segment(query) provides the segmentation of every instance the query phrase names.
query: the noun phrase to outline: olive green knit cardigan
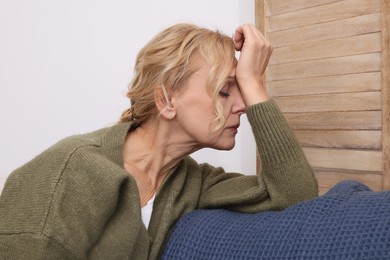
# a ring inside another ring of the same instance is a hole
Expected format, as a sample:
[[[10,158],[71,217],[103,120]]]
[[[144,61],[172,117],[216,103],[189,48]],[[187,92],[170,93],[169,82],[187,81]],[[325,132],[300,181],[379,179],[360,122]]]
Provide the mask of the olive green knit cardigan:
[[[245,176],[235,173],[225,173],[222,168],[215,168],[207,164],[199,164],[189,157],[182,160],[166,179],[156,195],[151,222],[147,231],[142,221],[139,195],[135,181],[123,168],[122,147],[126,136],[130,128],[130,123],[119,124],[87,134],[66,138],[50,148],[11,174],[6,183],[0,198],[0,259],[158,259],[176,221],[185,214],[195,209],[204,208],[224,208],[241,212],[254,212],[270,210],[279,210],[302,201],[316,197],[318,193],[317,183],[309,165],[291,130],[273,100],[248,107],[247,112],[248,118],[252,126],[262,163],[262,171],[261,175]]]

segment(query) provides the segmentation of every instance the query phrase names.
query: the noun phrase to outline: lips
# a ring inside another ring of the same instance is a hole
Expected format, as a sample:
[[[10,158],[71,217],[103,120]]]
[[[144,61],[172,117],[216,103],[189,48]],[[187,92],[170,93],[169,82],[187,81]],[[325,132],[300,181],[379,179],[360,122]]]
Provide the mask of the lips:
[[[233,125],[229,127],[226,128],[229,129],[234,132],[237,132],[240,125],[241,124],[235,124],[237,125]]]

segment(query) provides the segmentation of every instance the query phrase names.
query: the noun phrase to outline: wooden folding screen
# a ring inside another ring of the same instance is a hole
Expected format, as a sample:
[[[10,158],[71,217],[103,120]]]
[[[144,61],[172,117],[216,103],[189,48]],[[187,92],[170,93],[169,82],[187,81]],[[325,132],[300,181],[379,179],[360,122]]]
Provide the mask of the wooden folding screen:
[[[274,50],[266,75],[266,87],[279,105],[293,129],[316,173],[322,194],[340,180],[354,179],[365,183],[375,190],[390,189],[390,146],[389,69],[389,26],[390,0],[256,0],[256,25],[272,43]]]

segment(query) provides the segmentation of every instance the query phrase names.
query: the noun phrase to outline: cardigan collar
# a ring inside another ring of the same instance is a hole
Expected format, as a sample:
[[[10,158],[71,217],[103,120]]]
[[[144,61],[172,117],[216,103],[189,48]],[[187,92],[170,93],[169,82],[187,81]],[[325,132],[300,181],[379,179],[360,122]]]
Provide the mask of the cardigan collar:
[[[129,131],[132,131],[132,122],[126,122],[124,123],[118,123],[106,129],[106,130],[101,140],[102,141],[101,146],[103,152],[109,159],[122,168],[124,168],[123,153],[123,148],[125,140]]]

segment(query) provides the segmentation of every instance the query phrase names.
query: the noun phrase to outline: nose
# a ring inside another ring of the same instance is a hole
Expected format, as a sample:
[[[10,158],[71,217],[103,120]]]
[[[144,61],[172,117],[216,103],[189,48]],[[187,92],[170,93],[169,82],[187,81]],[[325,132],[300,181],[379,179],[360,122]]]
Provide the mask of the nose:
[[[232,113],[235,114],[244,114],[246,111],[246,105],[244,100],[240,92],[237,93],[237,98],[236,98],[232,107]]]

